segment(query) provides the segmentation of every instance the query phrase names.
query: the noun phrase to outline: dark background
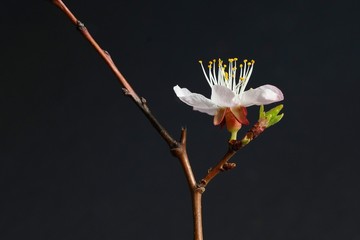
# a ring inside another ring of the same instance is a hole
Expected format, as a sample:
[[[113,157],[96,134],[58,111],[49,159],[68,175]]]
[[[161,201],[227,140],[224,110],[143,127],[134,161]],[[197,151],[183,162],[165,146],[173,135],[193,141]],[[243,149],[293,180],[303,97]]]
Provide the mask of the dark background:
[[[205,239],[279,240],[328,239],[360,240],[359,144],[359,119],[359,1],[186,1],[156,1],[108,0],[100,1],[70,0],[65,2],[87,27],[103,48],[109,51],[122,72],[140,95],[146,98],[152,111],[173,136],[179,136],[182,125],[188,127],[188,150],[197,180],[204,176],[208,168],[214,165],[226,151],[228,134],[225,130],[214,127],[210,116],[196,112],[178,100],[171,88],[177,84],[208,96],[210,92],[197,61],[233,57],[255,59],[256,63],[249,88],[268,83],[278,86],[284,93],[284,119],[236,155],[237,169],[218,176],[208,187],[203,200]],[[1,34],[0,108],[0,240],[21,239],[122,239],[126,240],[149,239],[192,239],[192,222],[190,197],[180,164],[171,155],[166,145],[131,101],[123,95],[117,80],[95,51],[82,37],[62,12],[48,1],[7,1],[1,4],[0,22]],[[258,107],[249,108],[249,120],[256,121]]]

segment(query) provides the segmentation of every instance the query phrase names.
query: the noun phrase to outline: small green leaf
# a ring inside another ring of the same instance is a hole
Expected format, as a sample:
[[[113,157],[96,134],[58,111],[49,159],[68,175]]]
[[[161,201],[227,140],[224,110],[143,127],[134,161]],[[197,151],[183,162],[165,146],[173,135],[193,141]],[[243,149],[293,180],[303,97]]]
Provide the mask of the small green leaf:
[[[284,114],[283,112],[282,114],[275,116],[271,118],[268,124],[269,124],[268,127],[269,127],[277,123],[283,118]]]
[[[266,112],[264,110],[264,106],[262,105],[260,106],[259,115],[259,122],[260,122],[265,125],[263,126],[269,127],[277,123],[283,118],[284,114],[285,113],[278,115],[279,113],[283,108],[283,104],[281,104],[273,108]]]

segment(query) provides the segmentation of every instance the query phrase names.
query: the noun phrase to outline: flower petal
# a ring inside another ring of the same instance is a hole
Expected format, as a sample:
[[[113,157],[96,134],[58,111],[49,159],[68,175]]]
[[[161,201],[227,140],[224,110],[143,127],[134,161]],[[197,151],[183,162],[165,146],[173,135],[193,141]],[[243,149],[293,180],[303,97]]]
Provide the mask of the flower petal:
[[[282,101],[284,98],[283,94],[280,89],[274,86],[270,85],[264,85],[254,89],[250,89],[244,92],[242,96],[241,97],[240,102],[241,106],[248,107],[248,106],[257,105],[269,104],[275,102]]]
[[[237,120],[237,121],[241,123],[241,124],[248,125],[249,123],[248,119],[246,118],[247,114],[247,110],[246,107],[238,106],[230,108],[231,111]]]
[[[188,105],[193,107],[193,109],[211,115],[215,115],[218,108],[218,107],[214,102],[200,94],[190,92],[187,88],[181,88],[177,85],[173,88],[177,96],[182,101]]]
[[[216,126],[220,124],[221,124],[224,119],[226,110],[226,108],[219,108],[216,113],[213,120],[213,124]]]
[[[235,105],[233,101],[235,94],[233,91],[228,88],[224,86],[219,85],[215,85],[213,86],[212,87],[211,100],[216,104],[221,107],[231,107]]]

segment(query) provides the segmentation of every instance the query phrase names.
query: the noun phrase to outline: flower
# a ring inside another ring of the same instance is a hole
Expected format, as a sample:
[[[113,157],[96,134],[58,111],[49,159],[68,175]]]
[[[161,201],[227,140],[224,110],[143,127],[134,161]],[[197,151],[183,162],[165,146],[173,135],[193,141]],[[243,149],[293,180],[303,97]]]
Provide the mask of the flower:
[[[221,59],[210,61],[208,67],[208,75],[201,61],[199,61],[206,79],[211,88],[211,98],[209,99],[200,94],[191,92],[186,88],[181,88],[177,85],[173,88],[177,96],[182,101],[188,105],[193,107],[194,110],[202,112],[214,116],[214,125],[222,125],[226,124],[228,131],[231,132],[231,140],[236,140],[237,133],[243,124],[247,125],[249,122],[246,117],[247,113],[246,107],[257,105],[263,105],[283,100],[283,94],[277,87],[270,85],[264,85],[254,89],[245,90],[253,70],[255,61],[244,60],[239,66],[239,71],[237,68],[237,58],[230,58],[227,67]]]

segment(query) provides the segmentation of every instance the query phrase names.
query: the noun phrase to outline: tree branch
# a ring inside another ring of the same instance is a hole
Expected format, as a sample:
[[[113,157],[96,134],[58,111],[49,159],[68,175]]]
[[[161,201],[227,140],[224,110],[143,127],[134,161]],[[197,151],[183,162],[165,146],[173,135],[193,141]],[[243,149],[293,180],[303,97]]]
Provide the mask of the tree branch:
[[[119,70],[116,66],[108,52],[102,49],[89,32],[83,23],[77,19],[74,15],[61,0],[52,0],[53,3],[61,10],[65,13],[70,20],[77,28],[84,37],[95,49],[100,55],[110,68],[113,72],[117,78],[119,82],[123,87],[125,94],[131,97],[131,98],[142,111],[151,123],[156,130],[158,131],[162,138],[166,141],[170,148],[173,148],[179,145],[179,143],[171,137],[171,136],[165,129],[157,120],[154,116],[150,111],[148,107],[145,99],[138,96],[137,94]]]
[[[74,15],[61,0],[51,0],[59,9],[63,11],[70,20],[77,28],[87,41],[94,47],[113,72],[122,86],[124,94],[130,97],[141,110],[152,125],[168,145],[173,155],[179,159],[185,174],[192,197],[194,224],[194,240],[203,240],[202,220],[201,213],[201,198],[204,188],[198,187],[189,161],[186,149],[186,139],[187,135],[184,127],[181,132],[181,137],[179,142],[175,140],[159,122],[151,112],[144,97],[138,97],[137,94],[116,66],[108,52],[102,49],[89,32],[83,23],[77,19]]]
[[[244,147],[249,143],[256,138],[265,131],[266,127],[264,126],[259,122],[257,122],[245,135],[242,140],[232,140],[229,142],[229,146],[227,151],[223,157],[218,163],[217,165],[209,170],[206,176],[202,179],[198,185],[199,187],[203,187],[205,188],[212,179],[217,176],[220,172],[228,170],[230,170],[236,167],[236,163],[229,163],[229,160],[235,155],[237,151]]]

